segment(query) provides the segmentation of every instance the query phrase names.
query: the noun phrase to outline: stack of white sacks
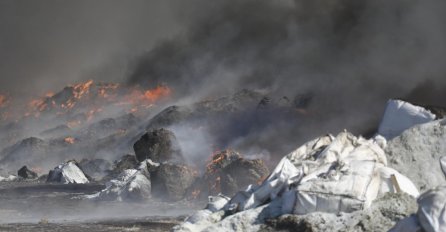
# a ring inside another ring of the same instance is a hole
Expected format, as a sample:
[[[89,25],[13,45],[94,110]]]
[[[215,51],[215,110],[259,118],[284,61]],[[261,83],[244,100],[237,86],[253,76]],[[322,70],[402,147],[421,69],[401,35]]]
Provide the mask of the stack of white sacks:
[[[275,217],[285,214],[296,214],[300,215],[315,212],[338,213],[343,212],[347,213],[368,208],[377,197],[388,192],[394,193],[403,192],[415,197],[419,197],[419,192],[411,180],[397,171],[387,166],[387,159],[383,150],[386,145],[386,139],[390,139],[398,135],[405,130],[417,124],[429,122],[435,119],[435,115],[423,108],[398,100],[389,100],[377,137],[369,140],[355,136],[345,131],[336,136],[328,135],[317,138],[303,145],[283,158],[268,178],[260,186],[250,186],[244,191],[240,192],[230,199],[224,196],[210,197],[210,202],[207,207],[188,218],[183,224],[175,227],[173,231],[223,231],[228,229],[246,231],[256,231],[266,218]],[[397,229],[407,227],[414,228],[422,226],[426,231],[446,231],[446,215],[445,211],[446,187],[430,191],[419,198],[420,210],[418,214],[419,219],[407,219],[395,227],[393,231],[409,231],[406,229]]]

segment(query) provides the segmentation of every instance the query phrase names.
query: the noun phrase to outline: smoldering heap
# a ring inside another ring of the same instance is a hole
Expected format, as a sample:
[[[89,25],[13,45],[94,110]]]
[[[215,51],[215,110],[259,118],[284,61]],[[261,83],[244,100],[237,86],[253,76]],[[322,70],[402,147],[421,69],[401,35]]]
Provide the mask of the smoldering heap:
[[[269,173],[268,169],[262,161],[258,160],[247,160],[237,153],[233,151],[223,151],[215,154],[209,166],[212,170],[209,168],[201,178],[196,168],[186,164],[185,162],[174,133],[166,129],[162,128],[150,131],[142,136],[134,145],[135,152],[135,156],[128,155],[116,165],[116,169],[122,171],[118,175],[106,184],[106,189],[98,193],[86,198],[101,200],[114,200],[125,201],[144,200],[153,198],[171,201],[178,201],[184,199],[195,199],[201,197],[207,197],[210,192],[214,193],[223,189],[229,190],[228,194],[232,194],[240,187],[258,182],[261,178]],[[217,174],[228,178],[223,182],[227,185],[235,186],[235,188],[225,188],[225,185],[218,186],[220,178]],[[120,167],[125,160],[131,160],[129,166],[125,167]],[[236,175],[239,173],[253,173],[250,175]]]

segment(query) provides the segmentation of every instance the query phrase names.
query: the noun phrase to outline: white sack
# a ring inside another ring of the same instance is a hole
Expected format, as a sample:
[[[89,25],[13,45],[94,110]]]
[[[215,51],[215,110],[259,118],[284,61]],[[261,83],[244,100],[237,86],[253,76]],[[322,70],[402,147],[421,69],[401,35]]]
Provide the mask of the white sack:
[[[57,182],[67,184],[71,183],[82,184],[89,183],[89,181],[85,175],[82,171],[76,164],[73,160],[63,164],[61,164],[51,171],[50,172],[47,181],[50,182]]]
[[[417,215],[421,225],[426,232],[431,232],[446,231],[446,186],[441,186],[443,187],[438,187],[423,194],[417,200],[419,207]]]
[[[389,100],[386,107],[384,115],[379,126],[378,133],[383,136],[388,140],[389,140],[401,134],[405,130],[410,128],[415,125],[429,122],[435,120],[435,115],[429,111],[422,107],[413,105],[407,102],[399,100]]]
[[[418,197],[420,193],[419,192],[417,188],[411,180],[397,171],[391,168],[387,167],[382,167],[379,169],[381,180],[381,186],[380,193],[383,194],[388,192],[392,193],[396,193],[400,191],[404,192],[416,198]]]
[[[106,188],[100,192],[96,194],[87,196],[87,198],[100,200],[135,201],[139,201],[149,199],[151,196],[151,183],[149,179],[145,176],[143,171],[139,170],[132,169],[128,169],[123,171],[117,178],[110,181],[106,183]]]
[[[296,199],[294,213],[300,215],[315,212],[337,213],[342,212],[351,212],[369,207],[378,194],[380,183],[379,175],[377,175],[377,169],[383,165],[380,163],[370,161],[354,161],[347,164],[332,167],[336,170],[331,170],[323,175],[319,178],[304,182],[296,187]]]

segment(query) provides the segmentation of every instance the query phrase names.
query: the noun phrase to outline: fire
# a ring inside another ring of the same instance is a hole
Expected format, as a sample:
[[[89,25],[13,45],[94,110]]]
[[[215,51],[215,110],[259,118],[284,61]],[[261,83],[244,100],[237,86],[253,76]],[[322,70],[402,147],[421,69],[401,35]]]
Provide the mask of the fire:
[[[216,172],[225,165],[225,162],[240,158],[242,157],[236,152],[232,150],[228,149],[229,150],[219,151],[215,151],[211,156],[211,158],[207,165],[207,172],[210,173],[214,173]]]
[[[47,109],[48,105],[46,104],[44,99],[32,99],[28,104],[29,111],[26,113],[25,114],[26,117],[30,116],[39,117],[41,113]]]
[[[0,107],[4,107],[6,105],[7,101],[7,100],[6,96],[2,95],[0,95]]]
[[[165,86],[159,86],[156,88],[151,90],[147,90],[144,94],[145,98],[151,102],[152,104],[162,98],[169,96],[171,94],[171,90],[169,87]]]
[[[46,98],[50,98],[54,96],[55,94],[54,93],[50,91],[51,92],[47,92],[45,95]]]
[[[105,84],[101,84],[99,87],[98,85],[98,95],[103,98],[105,99],[109,99],[110,97],[115,95],[116,91],[120,86],[120,84],[114,83],[109,83]]]
[[[85,94],[89,93],[90,89],[90,88],[94,82],[92,81],[94,80],[90,80],[84,83],[81,83],[74,86],[73,87],[73,93],[75,98],[77,99],[81,99]]]
[[[0,95],[0,119],[5,121],[17,118],[17,121],[29,117],[40,118],[44,116],[49,119],[54,118],[58,120],[63,119],[65,115],[67,119],[64,123],[71,128],[76,128],[81,127],[83,123],[91,122],[96,118],[101,117],[106,112],[116,112],[115,107],[121,112],[125,112],[137,114],[144,115],[161,100],[167,98],[172,94],[172,90],[166,85],[160,85],[152,89],[145,89],[140,86],[127,86],[117,83],[96,83],[92,79],[84,82],[71,85],[65,88],[60,92],[49,91],[40,97],[29,100],[24,107],[19,105],[17,109],[8,110],[16,104],[11,104],[11,100],[5,95]],[[86,118],[78,118],[84,114]]]
[[[154,106],[156,102],[171,95],[172,91],[169,87],[165,86],[159,86],[155,88],[150,90],[141,90],[140,88],[136,87],[132,89],[126,94],[121,98],[122,100],[115,103],[115,105],[124,106],[128,105],[128,106],[132,107],[128,112],[134,113],[138,112],[140,108],[141,109],[147,109]]]
[[[65,143],[70,144],[74,144],[75,142],[75,138],[71,137],[66,137],[64,140]]]

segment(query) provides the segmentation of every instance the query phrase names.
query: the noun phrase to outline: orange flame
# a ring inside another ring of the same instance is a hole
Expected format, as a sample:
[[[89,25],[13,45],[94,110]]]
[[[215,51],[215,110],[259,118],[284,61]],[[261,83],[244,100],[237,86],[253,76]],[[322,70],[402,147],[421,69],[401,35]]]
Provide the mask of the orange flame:
[[[160,99],[168,96],[171,94],[171,90],[169,87],[165,86],[159,86],[156,88],[151,90],[147,90],[144,94],[145,98],[152,103],[153,103]]]
[[[207,165],[207,172],[210,173],[214,173],[218,171],[224,164],[223,164],[225,160],[232,159],[236,159],[242,157],[238,153],[230,149],[228,149],[226,150],[213,152]]]
[[[201,192],[199,189],[195,189],[197,190],[192,191],[191,195],[191,199],[197,199],[199,196]]]
[[[2,107],[6,105],[7,101],[7,100],[6,96],[2,95],[0,95],[0,107]]]
[[[102,107],[108,107],[104,104],[111,104],[124,107],[125,112],[134,113],[139,113],[144,114],[160,100],[168,97],[172,94],[172,90],[168,87],[164,85],[160,85],[153,89],[143,89],[138,86],[130,87],[121,85],[117,83],[95,83],[92,79],[85,82],[74,84],[63,90],[69,93],[61,92],[64,94],[56,94],[51,91],[40,97],[29,101],[27,107],[23,107],[25,110],[12,113],[10,112],[0,112],[0,118],[6,119],[21,118],[18,114],[24,115],[26,117],[39,117],[43,114],[50,116],[53,114],[57,116],[67,115],[71,113],[81,113],[75,111],[79,108],[85,115],[86,119],[65,122],[70,128],[79,127],[82,123],[91,121],[93,118],[98,117],[98,113],[103,111]],[[10,105],[10,99],[5,95],[0,95],[0,109]]]
[[[98,91],[99,96],[101,96],[103,98],[109,98],[112,93],[113,95],[113,93],[120,85],[116,83],[109,83],[107,84],[102,84],[99,86],[97,87],[99,88]]]
[[[64,140],[65,143],[70,144],[74,144],[75,142],[75,138],[71,137],[66,137]]]
[[[47,92],[45,95],[46,98],[50,98],[54,96],[55,94],[54,93],[50,91],[51,92]]]
[[[90,80],[84,83],[76,84],[78,85],[73,86],[73,93],[75,98],[77,99],[81,99],[85,94],[89,93],[91,85],[93,84],[93,80]]]

